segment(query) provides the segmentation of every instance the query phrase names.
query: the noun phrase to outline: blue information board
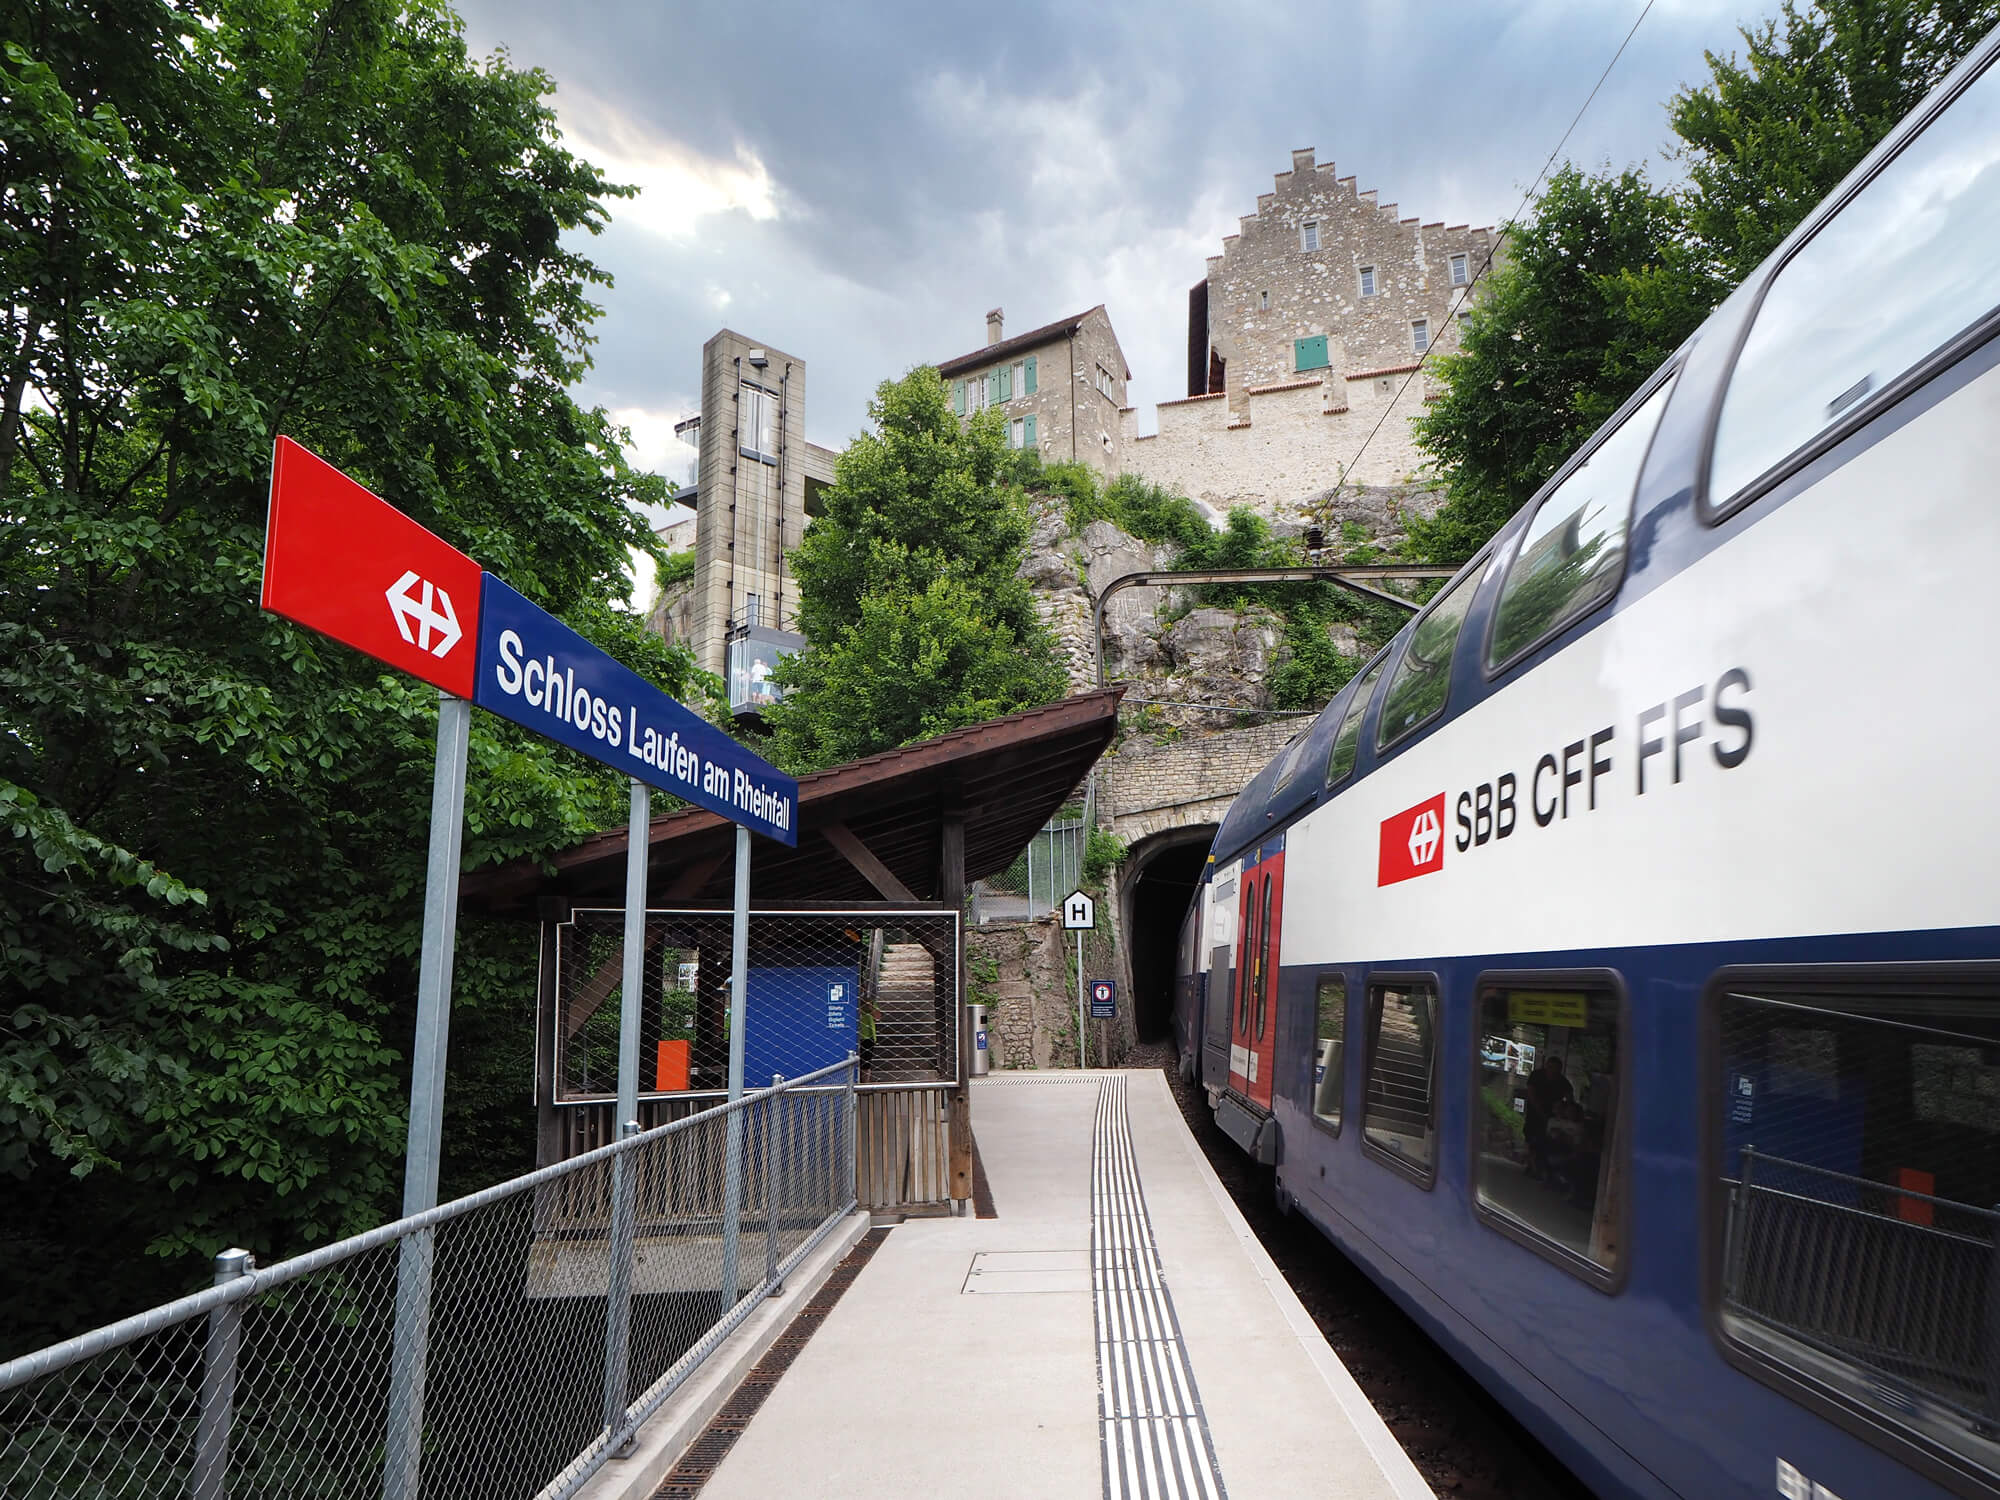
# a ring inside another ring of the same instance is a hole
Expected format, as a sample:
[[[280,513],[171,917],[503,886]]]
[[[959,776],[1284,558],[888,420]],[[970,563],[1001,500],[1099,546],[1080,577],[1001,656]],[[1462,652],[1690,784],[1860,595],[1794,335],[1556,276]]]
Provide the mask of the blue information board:
[[[1094,1019],[1115,1019],[1115,981],[1107,980],[1089,982],[1090,1015]]]
[[[858,969],[833,965],[752,967],[747,976],[745,1002],[745,1087],[751,1089],[767,1087],[775,1073],[791,1079],[842,1060],[858,1050]]]
[[[482,576],[475,704],[654,786],[790,846],[797,846],[797,782],[631,671],[490,573]]]

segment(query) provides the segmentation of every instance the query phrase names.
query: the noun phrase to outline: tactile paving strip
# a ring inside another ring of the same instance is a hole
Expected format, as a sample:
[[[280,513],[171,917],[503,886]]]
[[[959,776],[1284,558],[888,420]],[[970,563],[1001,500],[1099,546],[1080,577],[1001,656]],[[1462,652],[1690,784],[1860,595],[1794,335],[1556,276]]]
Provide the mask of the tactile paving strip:
[[[1096,1108],[1092,1165],[1092,1266],[1105,1496],[1111,1500],[1223,1500],[1226,1493],[1185,1348],[1162,1272],[1131,1144],[1123,1076],[1102,1080]]]
[[[651,1500],[682,1500],[699,1494],[784,1374],[891,1231],[885,1227],[867,1231],[741,1382],[703,1431],[693,1440],[653,1495]]]

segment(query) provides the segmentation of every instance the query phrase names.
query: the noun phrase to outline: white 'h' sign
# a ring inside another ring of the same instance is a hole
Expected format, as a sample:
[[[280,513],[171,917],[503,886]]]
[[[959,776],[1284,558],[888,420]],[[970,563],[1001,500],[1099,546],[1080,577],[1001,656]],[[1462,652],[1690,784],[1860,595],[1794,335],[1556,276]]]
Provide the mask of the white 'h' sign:
[[[1063,930],[1091,930],[1095,924],[1093,899],[1082,891],[1078,889],[1065,898],[1062,905]]]

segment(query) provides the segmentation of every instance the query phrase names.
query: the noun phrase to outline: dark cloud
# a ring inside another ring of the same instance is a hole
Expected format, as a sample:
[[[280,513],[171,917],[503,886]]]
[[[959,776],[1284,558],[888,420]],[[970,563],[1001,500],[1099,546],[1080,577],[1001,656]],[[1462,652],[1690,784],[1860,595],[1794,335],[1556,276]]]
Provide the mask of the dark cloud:
[[[810,437],[838,445],[864,424],[866,399],[880,378],[978,346],[986,308],[1003,304],[1015,330],[1105,301],[1125,346],[1146,427],[1152,402],[1181,394],[1186,290],[1296,147],[1309,145],[1413,216],[1487,224],[1509,215],[1638,13],[1637,3],[1367,4],[1059,5],[1033,0],[983,12],[943,6],[664,6],[615,0],[564,9],[520,0],[462,0],[470,43],[551,73],[564,126],[596,158],[649,170],[646,199],[614,206],[612,226],[589,250],[614,275],[588,397],[667,421],[694,403],[700,343],[727,323],[808,361]],[[1656,4],[1564,153],[1584,163],[1654,160],[1667,137],[1664,103],[1679,85],[1705,77],[1702,49],[1731,50],[1755,0],[1667,0]]]

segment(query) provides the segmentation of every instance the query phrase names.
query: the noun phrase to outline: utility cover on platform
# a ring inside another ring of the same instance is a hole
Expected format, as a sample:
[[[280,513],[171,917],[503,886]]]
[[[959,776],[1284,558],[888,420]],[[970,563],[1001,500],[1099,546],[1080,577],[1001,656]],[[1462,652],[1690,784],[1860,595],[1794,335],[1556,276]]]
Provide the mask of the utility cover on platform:
[[[1095,927],[1095,915],[1094,900],[1081,890],[1075,890],[1063,900],[1062,907],[1062,923],[1064,930],[1089,930]]]

